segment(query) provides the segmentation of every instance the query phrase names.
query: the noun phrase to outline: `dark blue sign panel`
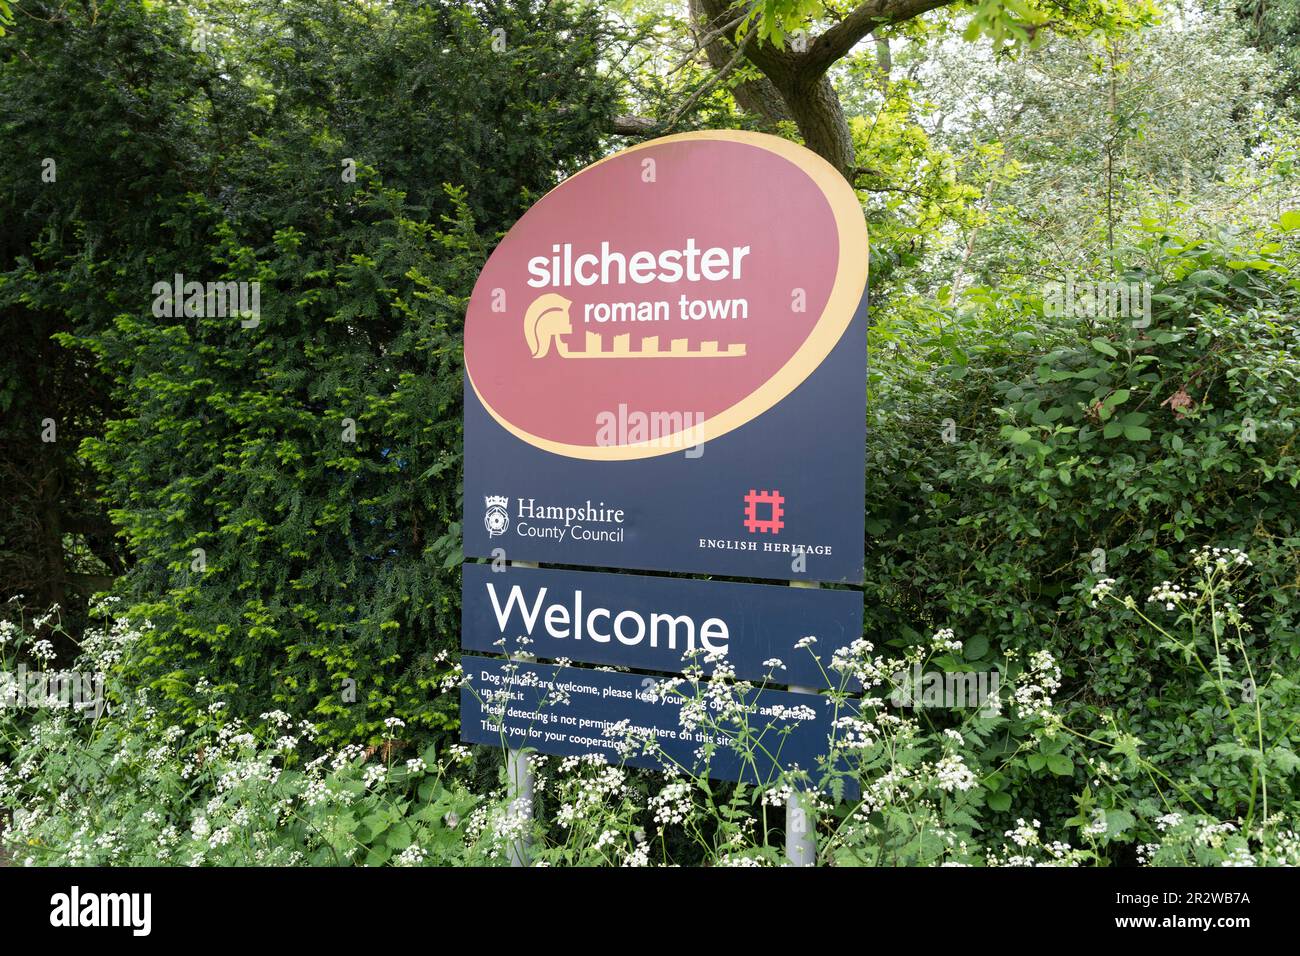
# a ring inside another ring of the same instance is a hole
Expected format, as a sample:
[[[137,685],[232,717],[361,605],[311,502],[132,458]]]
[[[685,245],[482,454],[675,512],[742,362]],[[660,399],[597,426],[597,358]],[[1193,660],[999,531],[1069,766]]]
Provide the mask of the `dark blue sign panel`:
[[[689,713],[684,723],[681,698],[654,693],[657,679],[631,674],[516,662],[504,659],[464,656],[462,662],[467,681],[461,696],[462,741],[536,751],[563,756],[603,754],[611,764],[661,769],[674,765],[702,776],[761,784],[776,782],[783,770],[797,766],[818,781],[838,713],[830,697],[774,690],[751,690],[743,697],[743,718],[720,717],[707,707],[700,722]],[[715,746],[708,764],[702,763],[698,752],[712,742]],[[856,786],[849,780],[845,791],[856,796]],[[732,744],[738,739],[749,741],[739,749]],[[682,689],[691,697],[690,683]]]
[[[740,679],[815,687],[840,686],[839,675],[830,670],[831,655],[861,636],[863,599],[858,591],[796,588],[591,572],[505,567],[495,571],[490,564],[466,564],[463,569],[462,604],[462,647],[467,650],[502,653],[526,652],[541,658],[624,666],[642,670],[680,672],[691,662],[712,673],[711,656],[722,654]],[[810,647],[795,648],[807,635],[817,639]]]

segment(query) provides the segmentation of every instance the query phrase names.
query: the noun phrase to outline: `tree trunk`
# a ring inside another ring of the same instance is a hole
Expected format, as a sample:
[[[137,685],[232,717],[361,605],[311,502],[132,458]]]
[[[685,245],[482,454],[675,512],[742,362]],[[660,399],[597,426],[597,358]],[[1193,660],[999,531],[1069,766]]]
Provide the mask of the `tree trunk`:
[[[857,43],[874,32],[882,70],[886,72],[892,68],[887,38],[878,32],[882,28],[909,20],[933,9],[951,4],[955,0],[865,0],[843,13],[837,21],[809,43],[795,48],[780,48],[753,38],[745,48],[745,56],[769,81],[803,136],[807,146],[831,163],[847,179],[853,183],[856,165],[851,133],[840,102],[827,74],[834,63],[851,52]],[[705,47],[713,66],[727,62],[735,53],[737,42],[735,23],[747,8],[736,0],[690,0],[690,12],[702,14],[707,20],[706,32],[717,35]],[[774,113],[768,101],[751,103],[738,92],[735,99],[744,109],[769,117]]]
[[[807,147],[826,159],[851,183],[855,166],[855,153],[850,130],[838,97],[829,78],[824,74],[812,82],[797,80],[784,95]]]
[[[824,69],[810,68],[803,55],[760,42],[755,37],[747,47],[746,58],[764,74],[767,83],[753,86],[744,94],[732,91],[742,108],[771,119],[779,114],[771,102],[774,90],[784,108],[781,113],[795,122],[807,146],[827,160],[851,182],[855,163],[851,135],[838,97]],[[738,8],[732,6],[731,0],[691,0],[691,11],[699,10],[707,19],[706,31],[716,31],[718,35],[705,49],[716,69],[718,59],[729,60],[736,50],[735,28],[722,29],[737,16]]]
[[[732,96],[741,109],[772,124],[793,119],[781,94],[766,75],[736,83],[731,90]],[[704,45],[704,51],[711,67],[716,71],[724,69],[735,53],[735,46],[720,32]],[[725,8],[726,4],[707,4],[702,0],[689,0],[689,11],[692,23],[697,24],[704,34],[716,31],[726,20],[715,24],[716,15],[710,10],[720,6]]]

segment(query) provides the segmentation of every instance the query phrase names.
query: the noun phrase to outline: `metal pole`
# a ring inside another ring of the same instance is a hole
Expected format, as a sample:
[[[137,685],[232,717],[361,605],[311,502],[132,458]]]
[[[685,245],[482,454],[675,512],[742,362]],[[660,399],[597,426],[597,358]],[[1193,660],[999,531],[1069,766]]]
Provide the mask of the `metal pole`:
[[[507,748],[507,772],[509,811],[512,816],[522,817],[521,827],[530,825],[533,818],[534,775],[527,756],[521,749]],[[510,841],[508,848],[508,858],[511,867],[524,867],[529,865],[528,860],[530,845],[530,836],[526,833]],[[537,568],[539,564],[532,562],[510,561],[512,567]],[[513,653],[509,656],[514,660],[524,660],[526,655]]]
[[[786,854],[789,866],[815,866],[817,853],[816,836],[816,815],[811,805],[811,798],[806,792],[796,789],[788,795],[786,809]],[[820,585],[814,581],[791,580],[788,586],[803,588],[816,588]],[[792,685],[787,690],[797,693],[816,694],[816,688]]]
[[[522,818],[521,827],[531,824],[533,813],[533,773],[525,753],[511,747],[507,753],[507,768],[509,811],[512,817]],[[530,837],[525,833],[510,840],[507,850],[509,862],[512,867],[527,867],[530,847]]]

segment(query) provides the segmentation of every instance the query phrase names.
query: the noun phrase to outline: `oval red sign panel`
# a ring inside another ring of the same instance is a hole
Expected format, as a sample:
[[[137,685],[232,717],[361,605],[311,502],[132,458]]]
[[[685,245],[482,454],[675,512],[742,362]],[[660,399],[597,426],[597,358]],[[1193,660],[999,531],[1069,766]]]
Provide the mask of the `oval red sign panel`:
[[[867,239],[860,208],[852,189],[828,163],[804,148],[773,136],[735,131],[702,131],[649,141],[596,163],[554,188],[524,215],[495,250],[477,281],[466,318],[465,357],[469,381],[487,410],[502,426],[527,443],[557,454],[594,461],[654,457],[717,438],[761,414],[794,390],[827,356],[855,314],[867,278]]]

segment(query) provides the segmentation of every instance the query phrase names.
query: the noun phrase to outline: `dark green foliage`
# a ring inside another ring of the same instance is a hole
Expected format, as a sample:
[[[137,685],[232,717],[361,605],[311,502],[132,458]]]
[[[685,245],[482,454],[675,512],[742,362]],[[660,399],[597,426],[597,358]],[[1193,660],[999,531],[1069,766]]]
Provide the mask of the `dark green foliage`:
[[[199,65],[175,48],[182,21],[164,11],[146,16],[137,4],[120,5],[91,28],[88,10],[36,4],[20,7],[35,18],[0,41],[0,137],[6,149],[1,167],[0,324],[5,336],[0,371],[0,597],[24,594],[27,607],[41,611],[56,601],[73,614],[67,623],[74,628],[89,593],[105,588],[128,560],[116,546],[104,506],[93,496],[93,478],[76,456],[79,439],[99,432],[111,408],[110,382],[84,355],[63,350],[50,337],[57,333],[109,325],[116,290],[139,288],[154,270],[149,266],[171,208],[154,200],[161,195],[180,195],[192,188],[200,171],[191,144],[201,139],[180,105],[197,87]],[[173,230],[169,254],[182,263],[195,246]],[[54,421],[54,442],[42,440],[46,419]]]
[[[559,4],[256,2],[173,7],[125,2],[21,5],[21,27],[0,38],[0,129],[8,152],[0,170],[0,314],[7,345],[0,357],[0,595],[75,604],[116,575],[130,615],[153,623],[118,675],[131,686],[151,685],[165,718],[202,723],[206,682],[241,717],[277,707],[320,724],[327,742],[386,738],[385,717],[403,718],[413,736],[452,729],[459,701],[438,686],[457,645],[463,311],[475,277],[498,234],[560,177],[610,150],[599,134],[619,104],[597,67],[605,29],[598,14]],[[950,626],[965,647],[947,666],[1015,671],[1034,650],[1050,649],[1064,670],[1057,711],[1071,731],[1040,740],[1001,730],[981,739],[986,833],[1036,814],[1055,825],[1098,804],[1089,784],[1099,751],[1122,764],[1137,747],[1210,813],[1249,816],[1264,750],[1275,760],[1273,806],[1294,804],[1296,675],[1300,658],[1300,500],[1297,483],[1300,378],[1295,233],[1239,242],[1155,228],[1126,255],[1133,279],[1155,284],[1154,320],[1046,319],[1036,290],[977,289],[962,308],[896,299],[874,309],[867,508],[867,635],[896,648]],[[1253,755],[1228,730],[1235,713],[1128,608],[1090,606],[1089,589],[1108,576],[1141,601],[1154,583],[1181,577],[1198,546],[1240,547],[1252,554],[1249,652],[1277,680],[1260,690],[1268,739]],[[154,286],[175,276],[260,283],[257,324],[229,314],[156,315]],[[1115,836],[1151,811],[1156,784],[1142,770],[1106,816]],[[39,441],[45,417],[60,429],[55,444]],[[44,158],[57,160],[57,180],[42,181]]]
[[[1278,99],[1291,102],[1293,109],[1300,108],[1300,1],[1291,0],[1238,0],[1236,7],[1237,16],[1255,46],[1274,55],[1281,69],[1283,81],[1278,90]]]
[[[450,726],[457,701],[434,691],[438,652],[457,646],[461,357],[460,333],[465,301],[494,237],[562,175],[603,153],[597,120],[617,108],[610,84],[596,72],[600,14],[551,3],[452,4],[269,3],[177,9],[129,3],[61,8],[50,25],[13,32],[2,41],[6,132],[20,158],[5,165],[5,219],[24,222],[25,233],[6,238],[0,306],[27,348],[51,350],[55,334],[69,363],[99,368],[96,415],[58,448],[67,455],[81,436],[134,566],[120,588],[138,616],[153,620],[152,637],[128,663],[130,676],[161,688],[164,700],[192,717],[200,679],[221,687],[233,710],[254,714],[273,706],[322,722],[327,737],[375,737],[389,715],[429,729]],[[155,314],[155,286],[178,272],[188,280],[260,282],[260,317]],[[57,184],[41,185],[39,157],[61,156]],[[5,384],[25,413],[35,387]],[[65,381],[59,401],[84,402]],[[39,424],[19,421],[29,445]]]

